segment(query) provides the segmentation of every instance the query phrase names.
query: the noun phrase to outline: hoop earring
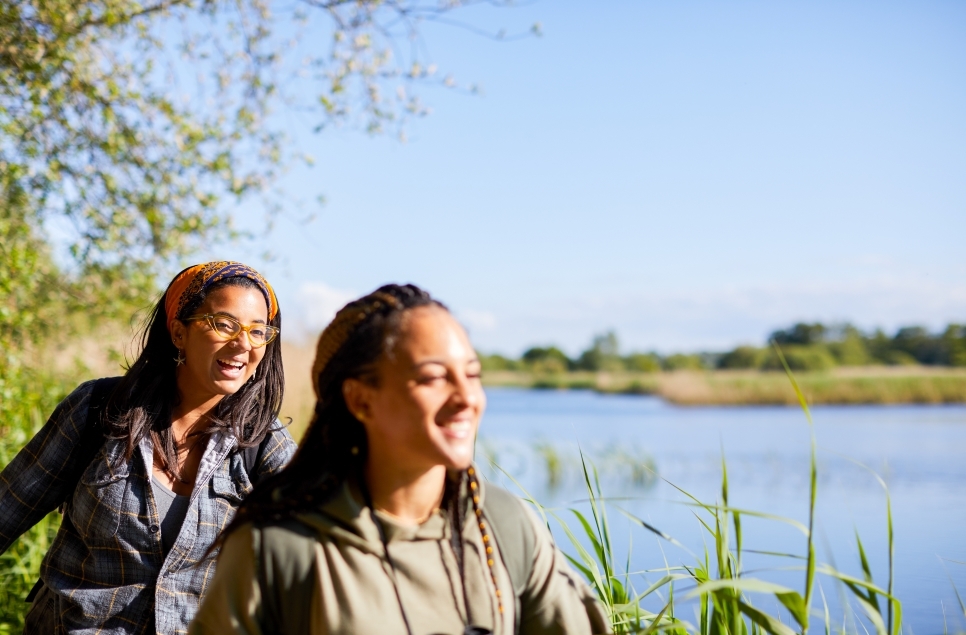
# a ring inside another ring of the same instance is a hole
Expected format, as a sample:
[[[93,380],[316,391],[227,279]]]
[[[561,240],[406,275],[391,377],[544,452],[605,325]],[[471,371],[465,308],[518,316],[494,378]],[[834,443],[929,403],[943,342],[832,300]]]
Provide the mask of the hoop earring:
[[[177,367],[183,366],[185,364],[186,358],[184,357],[184,353],[182,349],[178,349],[178,356],[174,359]]]

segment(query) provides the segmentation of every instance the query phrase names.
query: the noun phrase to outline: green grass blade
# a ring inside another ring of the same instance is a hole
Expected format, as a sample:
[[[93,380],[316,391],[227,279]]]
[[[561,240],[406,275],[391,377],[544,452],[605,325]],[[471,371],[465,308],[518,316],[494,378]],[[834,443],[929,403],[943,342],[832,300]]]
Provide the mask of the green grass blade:
[[[578,520],[585,534],[590,541],[596,555],[597,561],[603,568],[606,575],[610,575],[607,559],[604,552],[604,548],[590,523],[580,511],[572,508],[570,511]]]
[[[776,618],[761,611],[743,602],[739,601],[739,606],[741,613],[748,616],[752,621],[767,632],[773,635],[796,635],[795,631],[781,622]]]
[[[888,635],[885,623],[882,618],[881,613],[869,602],[860,595],[856,595],[856,599],[868,618],[875,628],[877,635]]]
[[[802,629],[802,635],[806,635],[808,629],[807,616],[810,609],[816,568],[814,542],[814,521],[817,490],[817,473],[816,444],[813,419],[806,400],[777,342],[773,341],[773,345],[805,415],[809,425],[811,435],[810,452],[810,476],[809,515],[807,541],[807,557],[804,601],[806,608],[806,621]]]
[[[855,533],[860,558],[860,562],[866,582],[873,583],[873,579],[870,567],[866,556],[865,551],[857,530]],[[870,590],[864,598],[874,607],[877,612],[881,613],[881,611],[876,594]]]
[[[966,618],[966,605],[960,595],[954,581],[948,571],[946,569],[947,576],[953,589],[961,611]]]
[[[803,597],[796,591],[780,593],[775,594],[780,603],[788,609],[792,616],[803,629],[807,628],[808,622],[807,609]]]
[[[831,625],[830,614],[826,598],[824,594],[824,590],[819,585],[819,589],[822,600],[824,611],[825,635],[831,635]]]
[[[793,592],[792,590],[778,584],[755,578],[723,579],[709,579],[688,592],[684,599],[692,599],[704,594],[726,589],[737,592],[746,592],[776,594]]]
[[[619,511],[632,521],[640,525],[644,528],[666,541],[686,551],[691,555],[696,557],[695,554],[684,545],[668,534],[655,527],[646,521],[632,514],[621,508],[618,508]]]
[[[847,584],[851,584],[873,592],[891,600],[897,599],[884,589],[874,584],[847,574],[844,574],[826,565],[817,567],[817,572],[823,575],[837,579]],[[863,592],[862,596],[866,595]]]

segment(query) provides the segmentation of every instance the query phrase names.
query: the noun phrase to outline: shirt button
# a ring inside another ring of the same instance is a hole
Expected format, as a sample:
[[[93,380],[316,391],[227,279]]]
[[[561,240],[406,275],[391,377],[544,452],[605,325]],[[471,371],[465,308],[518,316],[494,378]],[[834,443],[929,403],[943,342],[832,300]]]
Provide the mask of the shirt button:
[[[160,529],[158,525],[154,524],[153,524],[149,526],[149,532],[153,534],[158,533],[159,529]]]

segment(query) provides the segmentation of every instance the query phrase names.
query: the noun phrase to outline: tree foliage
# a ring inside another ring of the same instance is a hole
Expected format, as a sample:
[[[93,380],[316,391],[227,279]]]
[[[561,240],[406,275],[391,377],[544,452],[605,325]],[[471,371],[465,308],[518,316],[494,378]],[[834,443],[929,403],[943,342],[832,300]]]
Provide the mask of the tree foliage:
[[[283,3],[270,0],[6,0],[0,4],[0,200],[4,246],[2,311],[24,313],[17,320],[42,321],[37,303],[52,294],[61,300],[67,279],[74,285],[69,296],[88,306],[104,304],[109,292],[145,297],[155,286],[153,275],[210,241],[237,235],[225,205],[266,192],[282,169],[299,159],[286,141],[275,114],[295,111],[322,127],[343,121],[375,133],[427,112],[413,89],[429,83],[457,87],[428,62],[419,29],[429,21],[446,21],[455,10],[484,0],[392,0],[297,0]],[[69,248],[69,266],[56,269],[51,254],[51,231]]]

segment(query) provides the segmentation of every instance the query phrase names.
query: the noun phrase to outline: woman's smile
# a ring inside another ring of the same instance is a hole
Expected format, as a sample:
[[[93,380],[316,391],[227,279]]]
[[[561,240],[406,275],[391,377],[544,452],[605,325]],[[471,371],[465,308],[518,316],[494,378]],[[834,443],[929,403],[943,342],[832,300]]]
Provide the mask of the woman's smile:
[[[445,421],[437,424],[442,430],[444,435],[452,439],[461,440],[471,438],[475,430],[474,422],[471,419],[465,418],[455,420]]]
[[[236,379],[242,375],[247,364],[247,362],[235,359],[218,359],[217,363],[220,368],[220,372],[228,379]]]

